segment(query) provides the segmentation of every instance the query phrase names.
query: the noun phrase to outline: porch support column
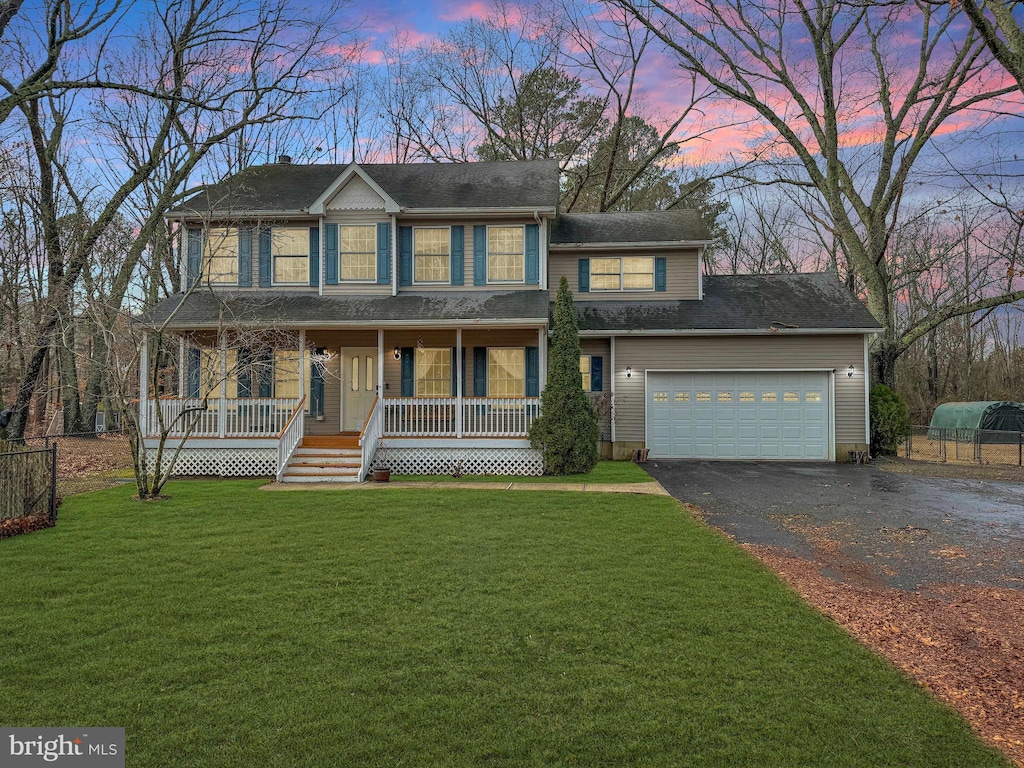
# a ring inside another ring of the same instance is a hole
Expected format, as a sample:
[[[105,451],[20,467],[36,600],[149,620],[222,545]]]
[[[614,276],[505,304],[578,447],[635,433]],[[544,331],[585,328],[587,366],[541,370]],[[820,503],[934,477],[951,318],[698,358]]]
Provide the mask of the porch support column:
[[[456,370],[457,376],[455,421],[456,437],[460,439],[463,435],[463,362],[462,358],[463,354],[463,342],[462,327],[457,327],[456,332]]]
[[[148,333],[143,332],[141,344],[139,368],[140,372],[139,417],[139,426],[142,437],[149,436],[149,412],[150,406],[148,392],[149,350],[149,344]]]
[[[178,390],[177,395],[179,399],[183,399],[187,394],[186,382],[187,380],[187,367],[188,363],[187,354],[187,346],[185,337],[182,334],[179,338],[178,384]]]
[[[380,328],[377,331],[377,353],[378,357],[377,372],[378,372],[377,395],[378,399],[382,400],[384,396],[384,329]]]
[[[547,330],[545,326],[538,329],[538,355],[539,359],[538,372],[538,393],[542,392],[546,385],[547,355]]]
[[[302,396],[307,396],[307,405],[308,399],[306,376],[305,351],[305,330],[300,328],[298,342],[299,360],[298,364],[299,370],[298,374],[299,380],[299,398],[301,402]]]
[[[611,399],[610,410],[610,439],[613,444],[616,442],[616,428],[615,397],[617,373],[616,364],[616,338],[614,335],[610,337],[610,374],[609,378],[610,382],[610,395]]]
[[[220,335],[220,387],[219,410],[218,422],[219,430],[219,436],[224,439],[226,432],[227,390],[227,336],[223,331]]]

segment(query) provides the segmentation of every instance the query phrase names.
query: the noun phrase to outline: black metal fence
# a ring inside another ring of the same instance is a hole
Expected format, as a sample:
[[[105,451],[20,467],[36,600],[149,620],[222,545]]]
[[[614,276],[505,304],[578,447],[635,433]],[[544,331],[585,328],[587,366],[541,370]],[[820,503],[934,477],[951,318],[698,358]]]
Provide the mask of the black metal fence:
[[[944,429],[921,426],[913,427],[904,447],[904,458],[924,461],[1024,466],[1024,433],[1016,432],[958,428],[954,429]]]
[[[134,475],[131,448],[127,434],[122,432],[94,432],[67,435],[28,437],[20,441],[25,447],[47,449],[55,445],[58,449],[58,496],[61,497],[98,490],[133,481]]]
[[[35,449],[22,447],[8,443],[0,443],[0,537],[56,525],[58,500],[57,483],[57,446]]]

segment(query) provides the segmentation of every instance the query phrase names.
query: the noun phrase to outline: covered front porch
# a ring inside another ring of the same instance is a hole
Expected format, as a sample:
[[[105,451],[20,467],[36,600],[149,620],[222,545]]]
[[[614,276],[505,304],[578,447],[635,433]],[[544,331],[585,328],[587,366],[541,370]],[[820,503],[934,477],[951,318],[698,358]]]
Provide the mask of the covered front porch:
[[[450,328],[303,328],[271,334],[261,341],[254,335],[195,333],[180,337],[176,365],[176,388],[165,380],[163,389],[178,391],[151,397],[144,391],[140,414],[148,443],[155,444],[163,432],[172,446],[183,440],[184,474],[273,474],[281,481],[300,475],[363,480],[375,465],[387,463],[397,472],[538,474],[543,469],[526,436],[540,409],[540,383],[545,378],[546,327],[456,327]],[[259,456],[258,471],[246,472],[245,460],[226,465],[223,454]]]

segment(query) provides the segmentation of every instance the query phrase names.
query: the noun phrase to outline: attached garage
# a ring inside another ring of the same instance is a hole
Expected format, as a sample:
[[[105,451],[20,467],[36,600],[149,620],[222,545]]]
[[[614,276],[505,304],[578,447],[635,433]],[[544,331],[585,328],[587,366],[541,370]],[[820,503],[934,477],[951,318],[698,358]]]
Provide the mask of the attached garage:
[[[645,401],[646,442],[651,458],[826,460],[832,459],[834,422],[831,371],[729,371],[711,372],[655,371],[646,371]]]

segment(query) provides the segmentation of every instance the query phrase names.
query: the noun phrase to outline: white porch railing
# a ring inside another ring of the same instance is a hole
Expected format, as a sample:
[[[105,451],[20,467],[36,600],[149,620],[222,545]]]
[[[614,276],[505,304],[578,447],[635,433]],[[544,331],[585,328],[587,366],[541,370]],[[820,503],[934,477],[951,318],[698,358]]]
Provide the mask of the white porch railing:
[[[167,434],[171,437],[183,437],[186,433],[194,437],[277,437],[289,422],[301,400],[294,398],[260,398],[224,399],[212,398],[205,401],[200,398],[166,398],[147,402],[148,416],[147,423],[149,436],[160,436],[156,408],[160,408],[165,428],[175,422]],[[185,410],[191,411],[179,420],[175,421]],[[194,422],[191,432],[187,429]]]
[[[278,453],[276,479],[279,483],[295,449],[302,441],[304,434],[304,426],[305,420],[303,411],[305,400],[304,396],[297,404],[285,426],[281,431],[278,437]]]
[[[359,444],[361,448],[361,463],[358,478],[359,482],[363,482],[371,469],[371,465],[378,446],[379,440],[383,433],[383,409],[380,399],[376,398],[365,423],[359,438]]]
[[[482,397],[464,398],[444,397],[416,398],[401,397],[382,399],[383,417],[383,432],[385,436],[402,437],[457,436],[456,416],[460,401],[462,409],[462,435],[474,437],[525,437],[540,410],[540,398],[494,398]]]
[[[484,437],[506,437],[510,436],[523,437],[527,436],[529,429],[540,410],[540,398],[463,398],[463,434],[467,436]]]
[[[455,416],[456,410],[456,397],[400,397],[383,399],[384,421],[384,434],[388,436],[454,436],[456,432]]]

